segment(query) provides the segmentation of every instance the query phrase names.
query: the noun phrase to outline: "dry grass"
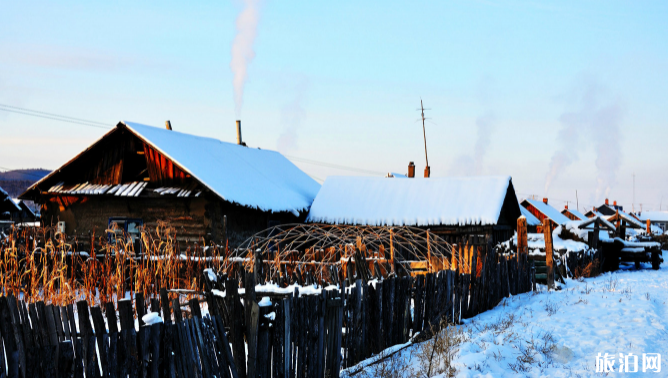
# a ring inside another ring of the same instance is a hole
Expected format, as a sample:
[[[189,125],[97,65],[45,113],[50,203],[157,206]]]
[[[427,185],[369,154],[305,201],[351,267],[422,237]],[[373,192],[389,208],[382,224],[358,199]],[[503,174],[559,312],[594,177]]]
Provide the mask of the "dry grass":
[[[225,263],[227,252],[214,246],[207,246],[201,241],[198,246],[181,251],[175,238],[175,230],[165,223],[161,223],[154,229],[142,231],[140,241],[142,252],[135,251],[135,245],[130,239],[120,238],[112,243],[107,243],[107,235],[98,236],[92,235],[90,245],[98,247],[88,252],[76,251],[63,235],[48,227],[15,230],[6,238],[0,242],[0,284],[3,295],[12,294],[31,302],[40,301],[61,305],[85,298],[91,304],[104,303],[124,298],[128,292],[131,297],[137,292],[143,292],[146,297],[156,296],[161,288],[203,291],[202,270],[208,267],[217,270]]]
[[[600,273],[600,264],[598,258],[597,258],[587,264],[584,268],[577,267],[573,273],[573,278],[578,279],[589,278],[598,276]]]

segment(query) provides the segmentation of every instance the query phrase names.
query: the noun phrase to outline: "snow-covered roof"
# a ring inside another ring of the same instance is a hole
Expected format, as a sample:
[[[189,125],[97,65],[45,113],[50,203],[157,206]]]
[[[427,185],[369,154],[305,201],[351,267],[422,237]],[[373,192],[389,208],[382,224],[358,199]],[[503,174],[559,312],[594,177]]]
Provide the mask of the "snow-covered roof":
[[[375,225],[411,225],[418,226],[441,225],[494,225],[498,223],[507,194],[511,191],[514,206],[518,206],[510,176],[427,178],[391,179],[376,177],[342,176],[330,176],[325,181],[311,207],[307,221],[338,224]],[[520,215],[516,208],[514,212],[516,217]]]
[[[651,221],[653,221],[668,222],[668,212],[664,211],[645,211],[643,212],[638,214],[638,216],[642,221],[646,221],[648,219]]]
[[[520,210],[522,215],[526,217],[528,226],[537,226],[541,225],[541,221],[537,218],[527,209],[523,206],[520,206]]]
[[[320,185],[281,154],[275,151],[256,149],[205,137],[196,136],[175,131],[124,121],[123,124],[136,135],[151,145],[226,201],[267,211],[283,211],[298,212],[309,208],[319,189]]]
[[[581,220],[586,220],[587,218],[585,215],[578,211],[579,210],[568,208],[566,208],[562,210],[562,214],[565,212],[569,212],[580,219]]]
[[[534,207],[543,214],[550,219],[560,225],[565,223],[571,221],[571,220],[562,214],[556,209],[549,205],[544,203],[544,202],[532,199],[525,199],[522,203],[526,202]]]
[[[20,211],[21,209],[17,203],[13,200],[5,190],[0,187],[0,205],[5,204],[4,206],[0,207],[0,208],[4,208],[4,211]]]

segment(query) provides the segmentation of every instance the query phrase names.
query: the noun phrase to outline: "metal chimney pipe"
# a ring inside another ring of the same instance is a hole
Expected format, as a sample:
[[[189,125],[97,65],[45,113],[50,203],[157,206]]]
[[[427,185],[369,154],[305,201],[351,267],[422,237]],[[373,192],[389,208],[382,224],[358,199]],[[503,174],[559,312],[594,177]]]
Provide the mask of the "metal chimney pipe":
[[[165,125],[167,130],[172,130],[171,122],[168,119],[166,122],[165,120]]]
[[[242,140],[241,127],[241,121],[239,120],[236,121],[237,131],[237,143],[238,145],[242,145],[243,144]]]

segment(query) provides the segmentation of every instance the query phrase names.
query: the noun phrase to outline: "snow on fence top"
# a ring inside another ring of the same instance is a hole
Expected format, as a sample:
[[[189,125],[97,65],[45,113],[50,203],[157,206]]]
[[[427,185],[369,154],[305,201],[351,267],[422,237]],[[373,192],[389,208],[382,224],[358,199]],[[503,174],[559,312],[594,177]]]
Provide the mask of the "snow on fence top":
[[[387,225],[396,226],[408,225],[413,226],[446,225],[456,226],[465,225],[497,225],[507,192],[512,189],[511,177],[507,176],[411,179],[392,179],[373,177],[330,176],[325,181],[311,207],[307,221],[324,223],[379,226]],[[514,199],[514,189],[512,195]]]
[[[562,214],[555,208],[541,201],[537,200],[529,199],[529,198],[524,200],[534,207],[543,214],[553,221],[560,225],[564,224],[571,221],[571,220]]]
[[[256,149],[214,139],[186,134],[171,130],[122,121],[127,128],[169,158],[211,190],[225,200],[265,211],[287,211],[295,213],[309,208],[319,189],[320,185],[281,154],[275,151]]]
[[[520,206],[520,210],[522,215],[526,218],[528,227],[529,226],[538,226],[542,224],[540,220],[533,215],[530,211],[523,206]]]

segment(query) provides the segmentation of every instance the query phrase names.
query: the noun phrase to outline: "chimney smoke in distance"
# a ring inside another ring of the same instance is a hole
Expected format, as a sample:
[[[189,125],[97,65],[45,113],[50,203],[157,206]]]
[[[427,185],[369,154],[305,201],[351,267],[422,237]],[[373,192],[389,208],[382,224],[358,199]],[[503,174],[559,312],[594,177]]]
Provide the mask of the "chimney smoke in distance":
[[[414,178],[415,176],[415,167],[414,162],[410,161],[408,167],[408,175],[407,173],[408,178]]]
[[[172,130],[171,122],[168,119],[166,122],[165,120],[165,125],[167,130]]]

